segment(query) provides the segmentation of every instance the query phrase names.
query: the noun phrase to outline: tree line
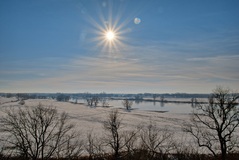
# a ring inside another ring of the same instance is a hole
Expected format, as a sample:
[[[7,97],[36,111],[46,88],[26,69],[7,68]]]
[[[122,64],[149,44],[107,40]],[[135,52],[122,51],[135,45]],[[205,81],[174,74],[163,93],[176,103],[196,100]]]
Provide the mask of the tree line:
[[[198,94],[178,93],[165,93],[161,94],[155,93],[145,93],[127,94],[107,93],[104,92],[100,93],[91,93],[85,92],[87,93],[0,93],[0,96],[9,98],[13,97],[29,99],[45,99],[50,98],[55,99],[57,96],[62,95],[68,96],[71,98],[78,98],[87,99],[92,97],[107,98],[133,98],[137,100],[139,100],[145,98],[150,98],[155,99],[156,97],[173,98],[206,98],[211,94]]]

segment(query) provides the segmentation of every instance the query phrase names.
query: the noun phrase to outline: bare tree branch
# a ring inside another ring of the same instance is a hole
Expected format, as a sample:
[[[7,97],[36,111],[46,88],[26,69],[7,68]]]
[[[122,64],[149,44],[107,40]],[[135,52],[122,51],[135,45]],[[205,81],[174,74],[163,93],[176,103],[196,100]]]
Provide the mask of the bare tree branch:
[[[5,136],[7,136],[10,138],[3,140],[7,143],[7,147],[12,149],[15,153],[25,157],[25,159],[31,158],[32,159],[47,159],[51,157],[55,154],[57,149],[59,154],[59,148],[62,148],[61,152],[66,153],[65,150],[67,150],[67,154],[68,157],[81,151],[75,151],[80,148],[80,143],[76,140],[77,136],[75,133],[71,132],[74,126],[68,122],[68,116],[66,113],[58,114],[56,109],[51,107],[44,107],[40,104],[35,107],[23,107],[15,108],[11,107],[10,109],[5,110],[6,116],[1,118],[0,123],[1,127],[0,132],[3,132]],[[75,146],[77,148],[72,149],[69,145]]]
[[[235,137],[235,132],[239,125],[239,112],[238,103],[236,102],[239,98],[238,94],[234,93],[231,93],[230,89],[226,89],[221,87],[217,87],[209,98],[208,100],[208,104],[204,105],[197,103],[195,104],[194,109],[191,120],[191,123],[186,125],[186,127],[184,127],[184,131],[190,133],[196,140],[199,146],[200,147],[204,147],[208,149],[215,157],[220,153],[222,158],[220,159],[225,160],[228,153],[234,148],[238,145],[238,141],[234,143]]]

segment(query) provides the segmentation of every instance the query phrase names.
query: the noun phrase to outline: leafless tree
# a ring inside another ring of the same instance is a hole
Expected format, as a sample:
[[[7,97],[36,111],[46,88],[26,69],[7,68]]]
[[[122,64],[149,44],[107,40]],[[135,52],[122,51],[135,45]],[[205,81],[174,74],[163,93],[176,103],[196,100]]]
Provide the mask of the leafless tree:
[[[88,98],[89,99],[86,99],[88,107],[89,106],[93,106],[93,99],[92,98]]]
[[[104,157],[105,153],[105,151],[104,142],[96,136],[95,135],[93,132],[94,131],[91,131],[87,133],[87,142],[85,144],[85,149],[88,154],[89,154],[89,158],[90,160]]]
[[[127,109],[125,110],[130,110],[133,104],[133,101],[127,100],[129,99],[125,99],[122,101],[122,105]]]
[[[203,159],[199,157],[201,156],[201,155],[197,146],[196,148],[194,143],[190,143],[189,137],[185,134],[184,133],[183,137],[180,138],[182,139],[178,139],[180,137],[178,137],[177,136],[177,140],[173,142],[174,149],[172,153],[174,154],[172,154],[175,159],[180,160],[186,160]],[[185,143],[186,142],[188,143]]]
[[[89,158],[90,160],[94,159],[95,151],[95,146],[94,142],[95,138],[92,133],[92,131],[88,133],[87,134],[87,141],[85,145],[85,149],[88,153],[89,154]]]
[[[146,127],[142,128],[140,138],[141,136],[141,145],[143,150],[147,150],[149,153],[150,159],[152,159],[156,156],[163,156],[168,153],[169,153],[169,151],[173,149],[173,133],[168,130],[167,128],[161,129],[157,128],[156,124],[151,121],[150,120],[150,124]]]
[[[103,108],[104,107],[108,107],[109,105],[109,103],[108,103],[106,98],[101,98],[100,100]]]
[[[94,105],[96,108],[99,102],[99,97],[95,96],[94,98],[93,96]]]
[[[83,147],[84,142],[80,138],[79,132],[73,131],[70,133],[69,133],[63,137],[62,138],[57,146],[55,153],[53,156],[57,157],[58,159],[62,158],[71,159],[78,158],[82,153],[84,148]]]
[[[209,98],[208,100],[208,104],[195,103],[194,110],[191,119],[191,123],[186,124],[186,127],[182,128],[187,132],[190,133],[195,139],[199,147],[204,147],[208,149],[216,158],[220,152],[222,160],[226,160],[227,154],[231,152],[235,149],[238,140],[235,134],[237,131],[239,124],[239,110],[237,100],[239,96],[238,94],[232,93],[230,89],[226,89],[222,87],[217,87]]]
[[[138,127],[136,130],[128,131],[124,131],[122,135],[123,137],[123,142],[125,150],[127,154],[126,156],[130,158],[131,157],[133,156],[134,151],[138,148],[137,143],[138,145],[138,132],[140,131]]]
[[[88,105],[89,106],[93,106],[97,107],[97,106],[99,102],[99,97],[95,96],[90,98],[89,98],[86,100]]]
[[[49,106],[44,108],[40,103],[37,107],[22,107],[16,108],[12,107],[5,110],[5,116],[0,119],[0,124],[1,126],[0,131],[3,132],[4,137],[1,137],[1,141],[7,143],[7,149],[13,150],[15,154],[22,156],[26,159],[48,159],[54,155],[58,150],[58,154],[64,151],[70,151],[75,154],[77,150],[68,148],[72,144],[76,145],[75,141],[76,135],[71,132],[74,126],[68,122],[68,114],[64,113],[59,114],[56,109]]]
[[[165,99],[163,95],[160,97],[160,101],[162,102],[165,102]]]
[[[157,94],[153,94],[153,100],[155,101],[158,96]]]
[[[107,132],[105,139],[107,145],[110,146],[111,149],[113,149],[115,159],[119,159],[120,157],[120,152],[124,147],[128,147],[132,144],[131,141],[133,141],[134,138],[137,132],[138,131],[131,131],[129,135],[126,137],[124,136],[125,130],[123,133],[122,128],[123,128],[122,124],[122,120],[118,111],[119,110],[112,110],[109,114],[108,118],[104,123],[104,128]]]
[[[113,149],[114,153],[114,155],[115,159],[119,159],[119,152],[121,148],[120,144],[121,146],[122,137],[120,137],[120,135],[119,131],[121,127],[122,123],[121,124],[122,119],[120,118],[118,110],[112,110],[109,115],[107,120],[104,123],[104,129],[109,132],[106,139],[108,145]]]

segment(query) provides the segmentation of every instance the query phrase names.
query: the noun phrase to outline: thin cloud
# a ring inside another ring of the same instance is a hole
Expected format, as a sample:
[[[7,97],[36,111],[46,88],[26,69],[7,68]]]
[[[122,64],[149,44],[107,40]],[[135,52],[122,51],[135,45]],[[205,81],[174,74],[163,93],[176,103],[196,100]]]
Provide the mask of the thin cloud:
[[[144,92],[148,91],[157,92],[169,92],[175,90],[185,92],[189,92],[193,90],[200,92],[208,92],[217,84],[224,84],[234,89],[239,78],[238,69],[238,65],[239,55],[221,55],[202,57],[196,56],[196,54],[189,54],[196,48],[200,48],[200,45],[192,43],[187,46],[194,46],[185,53],[180,50],[178,53],[174,47],[174,43],[163,43],[152,42],[151,45],[130,47],[119,50],[115,53],[110,53],[87,56],[80,56],[69,59],[61,58],[57,59],[49,58],[38,60],[35,63],[26,61],[20,63],[26,64],[24,68],[18,69],[14,68],[6,70],[0,70],[2,76],[10,75],[14,77],[7,83],[1,83],[0,89],[4,91],[7,88],[3,85],[11,86],[13,92],[17,89],[27,92],[57,92],[80,92],[85,91],[98,92],[102,91],[115,92]],[[20,79],[13,76],[25,75],[29,75]],[[180,48],[181,42],[176,45]],[[44,64],[43,68],[40,66]]]
[[[224,56],[207,57],[201,57],[189,58],[186,60],[191,61],[225,61],[229,60],[238,61],[239,59],[239,55],[226,55]]]

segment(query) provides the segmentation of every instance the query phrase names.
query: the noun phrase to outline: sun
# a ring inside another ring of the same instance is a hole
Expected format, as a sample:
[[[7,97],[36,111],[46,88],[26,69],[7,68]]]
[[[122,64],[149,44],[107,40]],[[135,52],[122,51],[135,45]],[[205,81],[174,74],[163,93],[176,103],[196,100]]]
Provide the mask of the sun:
[[[106,35],[106,39],[109,41],[111,41],[115,39],[115,33],[112,31],[107,31],[105,37]]]
[[[111,18],[105,19],[103,18],[105,17],[101,17],[102,21],[99,22],[92,18],[90,20],[94,28],[92,31],[93,34],[94,32],[96,36],[93,39],[92,37],[92,41],[97,43],[97,46],[101,48],[103,54],[113,53],[116,54],[122,48],[126,48],[127,44],[126,46],[125,42],[127,39],[128,38],[124,37],[125,34],[131,32],[131,30],[126,28],[126,23],[118,24],[119,20],[120,22],[119,18],[117,18],[113,21]]]

